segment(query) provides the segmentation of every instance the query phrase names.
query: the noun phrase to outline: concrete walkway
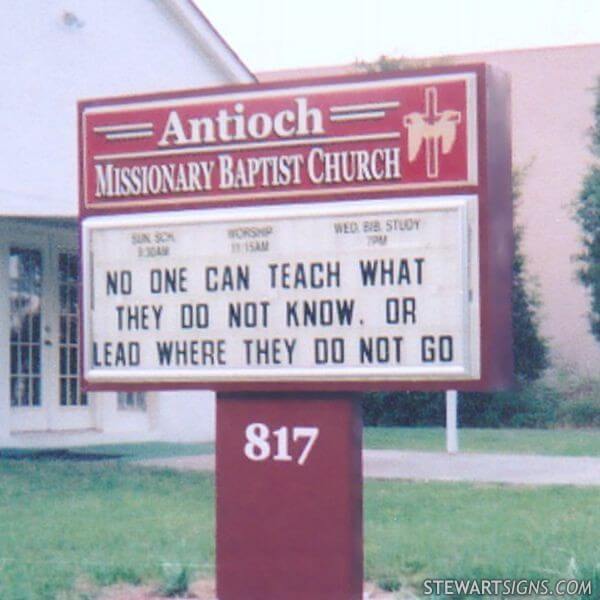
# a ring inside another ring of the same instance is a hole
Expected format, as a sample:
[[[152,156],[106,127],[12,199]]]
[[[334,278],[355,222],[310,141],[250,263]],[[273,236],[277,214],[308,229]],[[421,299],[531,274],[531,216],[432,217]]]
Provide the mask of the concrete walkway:
[[[526,455],[460,453],[452,456],[445,453],[384,450],[363,450],[363,473],[366,478],[423,481],[460,481],[486,483],[498,483],[518,485],[563,485],[600,486],[600,458]],[[173,468],[181,470],[212,471],[215,467],[214,455],[203,455],[139,461],[146,466]]]

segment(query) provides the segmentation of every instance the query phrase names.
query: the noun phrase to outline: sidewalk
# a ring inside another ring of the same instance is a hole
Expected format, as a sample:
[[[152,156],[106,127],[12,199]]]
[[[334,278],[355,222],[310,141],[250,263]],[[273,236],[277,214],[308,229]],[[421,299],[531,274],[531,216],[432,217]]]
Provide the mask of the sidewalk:
[[[455,455],[449,455],[445,453],[384,450],[363,450],[363,473],[365,478],[423,481],[442,481],[492,483],[520,485],[563,485],[600,486],[600,458],[529,455],[459,453]],[[202,455],[160,459],[151,459],[138,462],[145,466],[171,468],[181,470],[204,471],[212,471],[215,467],[214,455]]]

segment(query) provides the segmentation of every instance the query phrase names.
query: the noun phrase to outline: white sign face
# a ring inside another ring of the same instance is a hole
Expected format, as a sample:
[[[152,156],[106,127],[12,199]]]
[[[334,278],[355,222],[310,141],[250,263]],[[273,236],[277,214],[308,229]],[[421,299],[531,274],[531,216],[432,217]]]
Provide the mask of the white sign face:
[[[84,372],[89,382],[198,382],[308,381],[431,380],[475,379],[479,377],[479,292],[477,242],[477,196],[455,196],[308,204],[87,218],[83,223],[84,329]]]

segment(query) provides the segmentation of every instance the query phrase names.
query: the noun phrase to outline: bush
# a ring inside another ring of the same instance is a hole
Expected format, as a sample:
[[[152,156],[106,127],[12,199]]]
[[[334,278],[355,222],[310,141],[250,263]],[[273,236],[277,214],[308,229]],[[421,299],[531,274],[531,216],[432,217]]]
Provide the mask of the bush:
[[[563,425],[575,427],[600,427],[600,398],[593,397],[587,398],[580,398],[564,404],[561,411],[560,420]]]
[[[399,425],[406,426],[443,425],[445,421],[445,402],[443,393],[411,392],[402,392],[398,393],[376,393],[368,394],[363,397],[363,423],[367,426],[388,426]]]
[[[496,428],[501,427],[530,428],[548,428],[557,424],[561,415],[559,408],[561,404],[559,392],[548,386],[536,383],[523,385],[518,391],[499,392],[491,394],[481,393],[460,394],[459,421],[461,426]],[[365,426],[443,426],[445,422],[445,398],[443,393],[408,392],[389,394],[379,393],[366,395],[363,402],[363,421]],[[600,419],[600,403],[597,415]]]
[[[559,413],[560,395],[556,390],[541,384],[530,384],[522,386],[518,391],[498,392],[490,394],[476,393],[464,394],[460,395],[459,418],[461,426],[480,427],[547,428],[556,425]]]

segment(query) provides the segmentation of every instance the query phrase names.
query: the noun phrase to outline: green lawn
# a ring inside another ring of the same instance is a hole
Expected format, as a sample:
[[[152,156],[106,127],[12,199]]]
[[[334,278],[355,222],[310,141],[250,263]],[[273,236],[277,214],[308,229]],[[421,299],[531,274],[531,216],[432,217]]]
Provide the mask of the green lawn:
[[[117,581],[160,580],[177,564],[212,573],[214,558],[214,507],[213,478],[209,476],[134,468],[119,462],[105,464],[64,461],[59,462],[1,460],[0,468],[0,599],[5,600],[55,600],[57,590],[70,587],[82,573],[102,585]]]
[[[460,452],[523,453],[574,456],[600,456],[600,430],[572,429],[543,430],[535,429],[483,429],[468,428],[459,430]],[[50,460],[61,459],[73,461],[95,459],[112,459],[124,462],[153,458],[164,458],[189,455],[214,453],[214,443],[177,444],[173,443],[151,442],[149,443],[101,445],[73,448],[69,450],[0,450],[0,461],[3,457],[22,458],[35,458],[39,460]],[[366,427],[364,431],[363,444],[365,448],[429,451],[445,451],[445,429],[437,427]]]
[[[58,590],[70,588],[82,575],[102,586],[117,581],[160,581],[175,568],[187,566],[197,573],[212,573],[214,560],[214,481],[211,475],[139,468],[123,462],[97,463],[0,459],[0,599],[5,600],[55,600]],[[568,574],[569,565],[578,565],[580,577],[589,577],[600,564],[600,492],[596,489],[557,487],[531,488],[395,482],[367,482],[365,486],[365,550],[367,578],[383,581],[407,581],[417,587],[424,577],[558,577]]]
[[[486,429],[466,428],[459,430],[459,441],[460,451],[467,452],[510,453],[523,453],[572,456],[600,456],[600,429],[561,429],[551,430],[529,429]],[[431,451],[443,451],[445,447],[445,429],[437,427],[365,427],[363,444],[365,448]]]
[[[367,482],[365,488],[365,547],[366,573],[371,579],[407,582],[419,589],[423,578],[503,578],[552,579],[571,577],[596,579],[596,598],[600,598],[600,539],[597,534],[600,521],[600,490],[559,486],[534,488],[488,485],[394,482]]]
[[[67,449],[10,449],[0,450],[0,458],[26,459],[30,458],[39,461],[48,461],[65,460],[76,461],[107,460],[132,461],[146,459],[206,454],[214,453],[214,443],[182,443],[148,442],[147,443],[111,444],[86,446]]]

